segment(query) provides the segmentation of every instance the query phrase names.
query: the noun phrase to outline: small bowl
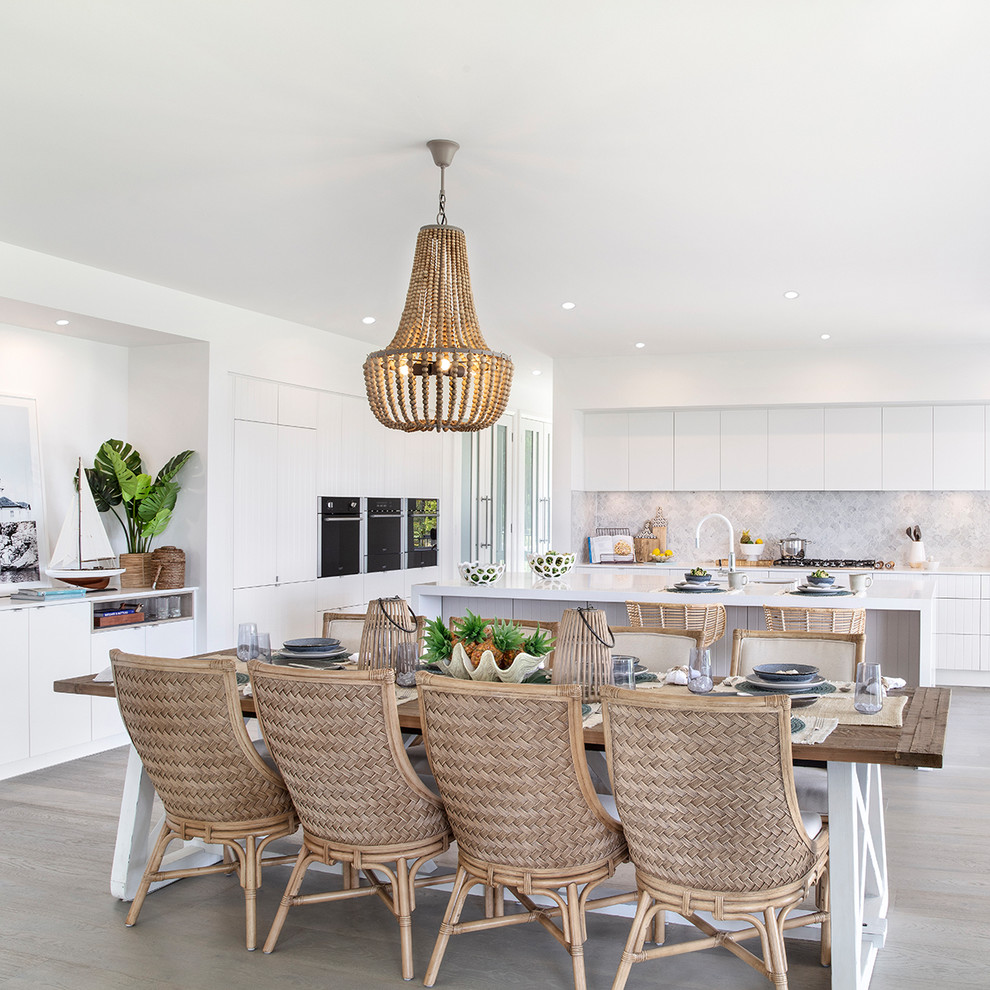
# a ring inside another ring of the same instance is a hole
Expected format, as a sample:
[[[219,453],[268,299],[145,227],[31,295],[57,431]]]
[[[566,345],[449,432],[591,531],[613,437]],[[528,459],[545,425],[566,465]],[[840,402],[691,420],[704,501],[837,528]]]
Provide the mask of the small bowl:
[[[458,564],[458,570],[463,580],[476,585],[485,585],[494,583],[503,575],[505,568],[505,563],[484,563],[476,561],[470,562],[465,561]]]
[[[741,555],[748,559],[753,559],[761,557],[766,544],[754,544],[740,544],[739,547]]]
[[[758,676],[767,681],[798,684],[812,681],[819,674],[819,668],[814,666],[795,663],[791,664],[783,663],[755,664],[753,670]]]
[[[821,577],[815,577],[810,575],[806,578],[809,585],[816,586],[828,586],[833,584],[835,580],[835,576]]]
[[[684,575],[685,581],[694,584],[708,584],[711,580],[711,574],[699,575],[695,575],[685,571]]]
[[[528,556],[527,561],[534,572],[544,578],[560,578],[570,572],[576,561],[576,553],[563,553],[549,552],[542,554],[533,554]]]

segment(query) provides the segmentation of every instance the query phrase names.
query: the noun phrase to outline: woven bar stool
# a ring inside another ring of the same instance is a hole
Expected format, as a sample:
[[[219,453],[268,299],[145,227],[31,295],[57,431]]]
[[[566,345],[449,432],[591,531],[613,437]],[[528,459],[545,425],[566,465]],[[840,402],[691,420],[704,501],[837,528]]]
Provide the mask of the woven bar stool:
[[[417,676],[425,735],[431,766],[458,845],[457,876],[423,984],[433,986],[451,935],[514,925],[535,919],[571,953],[575,990],[585,990],[584,943],[586,939],[585,910],[629,901],[635,896],[627,893],[591,900],[591,892],[628,858],[621,827],[596,798],[583,758],[583,737],[580,687],[576,684],[539,686],[467,681],[421,673]],[[465,922],[460,920],[470,889],[483,884],[489,904],[494,896],[494,911],[484,918]],[[507,887],[523,907],[522,913],[505,914],[501,894]],[[535,896],[548,898],[553,906],[537,905]],[[505,957],[511,958],[511,939]]]
[[[787,989],[787,966],[783,932],[788,929],[816,923],[821,924],[821,960],[827,965],[832,952],[828,896],[828,829],[818,816],[799,813],[791,771],[789,699],[778,695],[756,698],[675,697],[608,686],[602,690],[607,756],[614,784],[616,804],[628,839],[639,892],[637,908],[612,988],[622,990],[634,963],[721,945],[769,979],[775,988]],[[667,910],[681,915],[708,937],[643,950],[647,931]],[[814,888],[817,910],[800,917],[787,916]],[[725,932],[700,916],[709,911],[715,921],[747,921],[748,928]],[[762,959],[737,943],[755,936],[760,938]]]
[[[266,743],[289,788],[303,827],[303,844],[263,949],[269,954],[274,948],[291,906],[379,895],[399,922],[402,977],[413,978],[411,916],[415,906],[415,887],[452,882],[453,874],[415,879],[419,870],[448,847],[452,835],[440,799],[419,781],[403,750],[395,696],[394,675],[392,670],[338,671],[307,670],[250,661],[249,668],[259,719]],[[302,894],[298,893],[310,865],[330,864],[341,862],[345,879],[344,889]],[[369,883],[364,887],[356,882],[359,870]]]
[[[725,631],[726,623],[726,614],[724,604],[712,604],[685,605],[647,602],[637,602],[627,601],[626,606],[629,626],[652,627],[675,630],[701,630],[704,635],[703,647],[708,648],[721,638]]]
[[[864,633],[866,624],[866,609],[780,607],[764,605],[764,612],[767,629],[775,631],[796,631],[850,633]]]
[[[245,899],[247,949],[256,945],[256,890],[261,884],[261,866],[292,862],[295,856],[261,857],[271,840],[295,833],[298,823],[290,796],[279,775],[264,762],[248,736],[241,713],[234,659],[166,659],[129,655],[115,649],[110,652],[119,709],[127,731],[165,809],[164,822],[125,922],[128,927],[135,925],[152,882],[212,873],[238,872]],[[174,841],[194,838],[225,847],[225,862],[201,868],[160,870],[167,847]]]

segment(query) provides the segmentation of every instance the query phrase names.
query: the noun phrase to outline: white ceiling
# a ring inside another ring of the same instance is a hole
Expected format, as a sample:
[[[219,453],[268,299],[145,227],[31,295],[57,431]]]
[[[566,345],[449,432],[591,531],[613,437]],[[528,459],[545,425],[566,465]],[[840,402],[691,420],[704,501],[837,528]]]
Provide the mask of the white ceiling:
[[[535,347],[549,355],[629,354],[689,351],[984,342],[990,325],[990,126],[990,4],[983,0],[612,0],[418,0],[33,0],[0,4],[0,240],[385,346],[399,321],[418,226],[435,221],[439,176],[424,141],[445,136],[462,144],[447,177],[448,219],[467,233],[476,305],[488,343],[494,348]]]

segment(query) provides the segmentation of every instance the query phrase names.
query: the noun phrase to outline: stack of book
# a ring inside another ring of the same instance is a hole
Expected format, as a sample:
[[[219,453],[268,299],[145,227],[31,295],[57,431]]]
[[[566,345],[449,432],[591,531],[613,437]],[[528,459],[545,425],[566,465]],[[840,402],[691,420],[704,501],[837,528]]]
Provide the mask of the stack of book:
[[[119,603],[109,603],[94,606],[94,627],[99,628],[109,626],[130,624],[144,621],[145,617],[143,605],[139,603],[121,602]]]
[[[41,602],[81,598],[85,596],[86,592],[85,588],[76,588],[35,588],[19,590],[11,595],[11,600]]]

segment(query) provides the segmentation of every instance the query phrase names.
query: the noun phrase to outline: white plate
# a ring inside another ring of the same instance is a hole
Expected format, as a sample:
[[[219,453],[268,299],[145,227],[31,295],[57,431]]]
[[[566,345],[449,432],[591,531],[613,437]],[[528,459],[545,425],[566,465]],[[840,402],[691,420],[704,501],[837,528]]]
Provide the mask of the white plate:
[[[808,688],[824,684],[826,679],[817,674],[814,679],[796,684],[790,684],[765,680],[755,673],[751,673],[746,676],[746,682],[764,690],[780,691],[790,694],[808,693]]]
[[[283,648],[277,653],[284,658],[316,660],[345,659],[350,655],[349,651],[340,649],[329,651],[315,651],[311,650],[301,651],[295,651]]]
[[[715,584],[711,583],[701,585],[694,583],[681,582],[674,585],[672,590],[696,593],[713,592],[721,592],[727,590]]]

